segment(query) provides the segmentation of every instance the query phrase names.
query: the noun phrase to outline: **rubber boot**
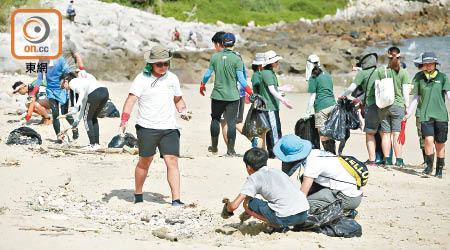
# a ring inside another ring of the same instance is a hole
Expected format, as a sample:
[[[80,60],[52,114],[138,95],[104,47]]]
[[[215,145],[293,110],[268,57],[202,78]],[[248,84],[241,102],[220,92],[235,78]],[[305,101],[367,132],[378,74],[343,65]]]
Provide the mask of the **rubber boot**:
[[[392,161],[392,157],[385,157],[384,164],[385,165],[392,165],[393,164]]]
[[[445,165],[445,158],[441,158],[437,157],[436,168],[435,177],[442,178],[442,172],[443,168]]]
[[[426,158],[425,149],[422,149],[423,160],[423,164],[426,164]]]
[[[426,155],[426,160],[425,158],[427,166],[423,172],[422,173],[426,175],[430,175],[432,173],[433,169],[434,158],[434,154],[430,155]]]
[[[403,167],[407,166],[404,164],[403,158],[397,158],[396,161],[395,166]]]
[[[331,139],[330,139],[326,141],[322,141],[323,146],[325,151],[332,152],[330,153],[336,154],[335,143],[335,141]]]
[[[230,156],[234,156],[236,154],[234,150],[235,142],[235,140],[233,139],[228,139],[227,150],[227,155]]]
[[[215,154],[218,152],[218,143],[219,137],[217,136],[213,137],[215,136],[211,136],[211,151],[214,155]]]

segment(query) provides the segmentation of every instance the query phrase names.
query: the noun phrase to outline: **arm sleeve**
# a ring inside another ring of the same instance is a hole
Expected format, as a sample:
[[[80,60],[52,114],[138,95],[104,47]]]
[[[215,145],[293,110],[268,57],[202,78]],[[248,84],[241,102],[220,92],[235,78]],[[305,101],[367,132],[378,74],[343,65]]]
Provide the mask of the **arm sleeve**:
[[[80,99],[81,101],[81,109],[77,120],[79,121],[83,118],[85,111],[85,109],[87,101],[87,96],[86,96],[82,99],[81,99],[81,95],[78,100],[77,105],[79,105]]]
[[[38,76],[37,81],[36,81],[34,86],[39,87],[41,86],[43,79],[43,75],[41,71],[39,74],[38,72]]]
[[[410,89],[409,84],[403,84],[402,87],[402,89],[404,101],[406,108],[410,107],[409,106],[409,95]]]
[[[276,97],[276,99],[280,100],[280,102],[283,98],[279,92],[277,92],[277,89],[276,91],[274,85],[269,85],[268,88],[271,94]]]
[[[418,103],[419,97],[420,96],[414,95],[410,105],[407,112],[408,114],[412,114],[412,113],[415,109]]]
[[[357,87],[358,86],[354,83],[353,83],[340,95],[342,96],[346,96],[352,93]]]
[[[449,101],[450,101],[450,91],[446,91],[446,96]]]
[[[316,93],[311,93],[307,108],[307,113],[310,113],[311,109],[314,104],[316,96]]]
[[[243,71],[239,70],[237,70],[236,73],[238,80],[241,86],[244,88],[247,86],[247,82],[244,75]]]
[[[213,72],[213,70],[209,68],[205,73],[203,77],[203,78],[202,82],[205,83],[207,83],[211,76]]]

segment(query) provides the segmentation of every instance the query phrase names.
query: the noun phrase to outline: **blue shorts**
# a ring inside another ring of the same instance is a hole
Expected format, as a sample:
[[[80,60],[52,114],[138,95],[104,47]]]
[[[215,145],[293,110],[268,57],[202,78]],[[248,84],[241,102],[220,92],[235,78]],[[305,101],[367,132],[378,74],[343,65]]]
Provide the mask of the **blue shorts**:
[[[308,211],[306,211],[293,215],[285,217],[278,217],[273,210],[269,207],[267,202],[261,200],[254,197],[248,204],[248,208],[252,211],[260,215],[261,215],[269,221],[271,225],[276,226],[284,227],[291,226],[304,223],[308,215]]]

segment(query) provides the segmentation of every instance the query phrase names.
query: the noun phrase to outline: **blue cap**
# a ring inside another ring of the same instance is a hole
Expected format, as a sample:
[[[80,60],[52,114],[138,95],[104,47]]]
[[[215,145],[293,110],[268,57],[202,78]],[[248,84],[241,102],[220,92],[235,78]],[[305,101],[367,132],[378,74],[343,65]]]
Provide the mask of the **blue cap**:
[[[306,158],[312,150],[312,144],[310,141],[301,139],[301,138],[295,135],[286,135],[281,138],[276,144],[273,149],[275,156],[284,162],[291,162],[300,160]]]
[[[227,47],[229,47],[233,46],[236,41],[235,35],[232,33],[225,33],[222,40],[223,41],[223,45]]]

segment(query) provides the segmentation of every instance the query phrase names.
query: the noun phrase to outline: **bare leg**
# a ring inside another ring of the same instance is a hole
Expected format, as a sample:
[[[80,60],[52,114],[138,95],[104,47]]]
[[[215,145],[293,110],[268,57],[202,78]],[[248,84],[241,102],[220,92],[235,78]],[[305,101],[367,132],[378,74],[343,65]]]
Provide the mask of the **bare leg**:
[[[375,155],[376,147],[376,143],[375,138],[373,133],[366,133],[366,145],[369,156],[369,161],[375,161],[376,159],[376,153]]]
[[[381,131],[380,136],[381,134],[382,143],[382,147],[383,153],[385,157],[389,157],[391,148],[391,133],[382,133]]]
[[[249,209],[248,206],[249,201],[245,200],[243,206],[246,212],[251,216],[265,222],[270,225],[270,222],[264,217],[263,216],[256,213]]]
[[[426,155],[432,155],[434,152],[434,137],[432,136],[425,136],[425,151]]]
[[[153,156],[149,157],[139,157],[139,160],[135,169],[135,194],[142,194],[142,189],[146,178],[148,173],[148,170],[153,158]]]
[[[178,166],[178,157],[175,155],[163,155],[164,160],[167,167],[167,178],[170,188],[171,188],[172,200],[176,200],[180,199],[180,172]]]
[[[222,132],[223,138],[226,145],[228,144],[227,135],[227,131],[228,127],[226,122],[221,122]]]
[[[393,145],[396,158],[403,158],[402,155],[402,145],[398,143],[397,138],[398,140],[399,132],[393,132]]]
[[[236,123],[236,128],[239,132],[240,133],[242,134],[244,124],[242,123]]]
[[[442,143],[435,142],[436,149],[437,153],[437,157],[441,158],[445,158],[445,145],[446,144]]]

